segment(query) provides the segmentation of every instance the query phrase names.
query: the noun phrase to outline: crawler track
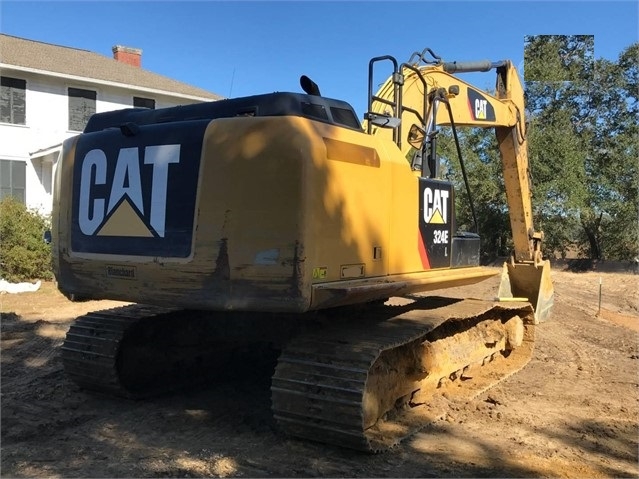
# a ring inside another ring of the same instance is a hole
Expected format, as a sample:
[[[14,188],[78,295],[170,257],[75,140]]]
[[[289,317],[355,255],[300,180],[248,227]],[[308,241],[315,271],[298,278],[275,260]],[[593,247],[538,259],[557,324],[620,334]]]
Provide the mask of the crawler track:
[[[530,305],[493,306],[490,302],[464,301],[454,305],[431,311],[413,310],[381,323],[360,322],[306,335],[293,340],[280,357],[272,383],[273,414],[283,430],[291,435],[360,450],[376,452],[391,448],[413,433],[437,412],[431,407],[425,416],[423,406],[437,392],[444,391],[450,379],[461,378],[474,365],[472,381],[466,381],[463,388],[449,388],[452,392],[463,391],[466,397],[474,396],[523,367],[530,359],[533,343],[533,313]],[[496,343],[471,345],[457,339],[476,334],[489,321],[503,324],[513,317],[521,317],[526,328],[521,346],[512,352]],[[470,351],[468,362],[461,358],[451,358],[453,354]],[[434,345],[439,355],[427,358],[429,345]],[[501,351],[510,358],[502,361],[492,361]],[[431,371],[424,369],[430,360]]]
[[[292,321],[288,323],[265,317],[252,318],[239,314],[175,309],[141,305],[132,305],[85,314],[76,319],[68,332],[62,348],[62,358],[66,374],[83,389],[135,399],[151,397],[171,391],[208,383],[224,376],[246,373],[247,369],[265,368],[275,360],[272,343],[287,339],[296,326]]]
[[[69,330],[62,348],[62,357],[66,374],[82,388],[107,394],[133,398],[137,398],[152,395],[152,391],[140,391],[126,383],[122,370],[121,348],[128,334],[138,325],[148,319],[158,317],[171,312],[171,310],[151,306],[135,305],[89,313],[76,319]]]
[[[464,386],[449,388],[453,395],[463,391],[467,397],[481,392],[519,369],[529,361],[534,341],[532,307],[526,303],[510,303],[506,306],[475,300],[447,300],[439,299],[402,306],[373,306],[356,311],[345,309],[323,316],[313,325],[306,316],[282,318],[182,310],[136,305],[95,312],[79,317],[69,330],[61,350],[65,371],[81,388],[131,398],[142,398],[212,380],[224,372],[239,374],[259,367],[265,361],[254,355],[256,340],[269,343],[277,338],[284,345],[271,384],[273,413],[281,429],[289,435],[360,450],[377,452],[390,448],[412,434],[436,413],[434,395],[447,389],[452,379],[464,379]],[[519,325],[518,338],[513,346],[512,324]]]

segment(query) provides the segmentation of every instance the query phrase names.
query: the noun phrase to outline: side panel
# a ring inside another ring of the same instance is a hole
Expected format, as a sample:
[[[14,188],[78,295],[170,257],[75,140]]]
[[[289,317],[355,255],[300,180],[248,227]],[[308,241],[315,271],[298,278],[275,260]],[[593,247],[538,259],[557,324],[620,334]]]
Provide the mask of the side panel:
[[[76,148],[76,160],[74,164],[72,189],[73,193],[71,235],[73,252],[92,253],[115,255],[128,255],[173,258],[186,258],[191,255],[193,224],[203,136],[208,122],[198,121],[182,125],[177,129],[172,124],[141,126],[135,135],[127,136],[115,129],[80,136]]]
[[[451,256],[452,238],[454,234],[454,192],[450,182],[420,177],[418,172],[411,171],[408,161],[402,157],[400,161],[395,161],[393,173],[393,196],[391,222],[391,242],[393,246],[391,253],[390,274],[395,275],[409,274],[451,267]],[[388,146],[389,156],[399,156],[399,149],[391,142]]]
[[[182,123],[149,126],[145,128],[171,127],[161,135],[135,135],[131,143],[117,129],[83,136],[76,146],[70,145],[65,149],[59,176],[61,194],[56,200],[55,264],[59,287],[64,293],[91,298],[102,298],[194,308],[287,311],[305,311],[310,305],[310,292],[304,260],[304,173],[312,158],[312,142],[308,137],[308,119],[279,117],[275,118],[227,118],[196,126]],[[190,168],[178,169],[191,161]]]
[[[366,134],[314,123],[313,127],[318,132],[308,136],[316,139],[313,161],[306,173],[307,195],[307,233],[311,241],[307,250],[308,267],[313,271],[312,284],[384,276],[388,273],[388,262],[391,246],[389,240],[389,220],[391,213],[391,180],[392,164],[379,151],[379,144]]]
[[[210,297],[205,307],[245,310],[304,311],[308,309],[310,301],[310,273],[305,259],[308,242],[304,227],[309,219],[304,214],[306,190],[305,173],[312,160],[313,151],[308,120],[295,117],[259,118],[222,118],[211,123],[204,140],[204,149],[215,161],[206,160],[201,179],[197,221],[195,265],[200,272],[205,268],[208,273],[197,275],[201,283],[196,286]]]
[[[447,182],[424,178],[419,178],[419,216],[418,220],[420,233],[419,244],[419,250],[424,270],[435,268],[449,268],[451,264],[451,251],[454,217],[453,189],[451,184]]]
[[[447,182],[421,178],[413,171],[395,144],[375,136],[364,135],[351,138],[352,142],[375,149],[380,159],[380,168],[368,170],[378,172],[379,176],[370,182],[375,188],[360,189],[357,196],[358,216],[364,219],[356,235],[345,235],[341,242],[334,241],[334,252],[324,252],[324,258],[335,263],[334,256],[353,253],[352,244],[362,244],[360,261],[367,266],[371,234],[387,230],[388,234],[383,234],[383,263],[386,273],[354,278],[327,277],[325,281],[313,279],[313,309],[318,309],[377,300],[393,296],[473,284],[495,276],[495,270],[478,266],[478,255],[473,252],[479,241],[477,235],[468,235],[473,247],[468,250],[455,248],[454,225],[454,202],[452,186]],[[346,185],[331,196],[333,204],[343,205],[341,209],[347,211],[344,191],[350,191]],[[352,174],[348,185],[358,182],[357,176]],[[317,249],[327,244],[322,240]],[[341,226],[345,232],[351,225]]]

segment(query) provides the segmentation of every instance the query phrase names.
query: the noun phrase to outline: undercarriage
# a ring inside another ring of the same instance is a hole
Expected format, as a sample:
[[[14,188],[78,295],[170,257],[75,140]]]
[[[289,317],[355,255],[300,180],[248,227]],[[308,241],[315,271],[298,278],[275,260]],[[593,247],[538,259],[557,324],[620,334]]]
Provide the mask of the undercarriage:
[[[534,343],[534,316],[532,306],[524,302],[493,303],[485,301],[416,296],[387,302],[295,315],[193,311],[134,305],[92,313],[79,317],[69,331],[61,352],[66,372],[82,389],[139,399],[214,381],[227,374],[242,374],[242,368],[257,368],[277,360],[271,384],[273,414],[282,431],[288,435],[365,451],[378,452],[394,446],[441,413],[436,406],[441,395],[471,398],[520,369],[529,361]]]

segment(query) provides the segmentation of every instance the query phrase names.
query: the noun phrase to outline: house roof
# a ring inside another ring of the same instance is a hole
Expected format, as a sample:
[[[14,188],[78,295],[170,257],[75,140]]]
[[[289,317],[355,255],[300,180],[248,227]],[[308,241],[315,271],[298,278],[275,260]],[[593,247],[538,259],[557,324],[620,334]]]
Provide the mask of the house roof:
[[[0,65],[6,67],[14,67],[18,69],[57,76],[70,77],[81,80],[120,85],[126,88],[136,87],[142,90],[152,90],[174,96],[185,97],[202,100],[216,100],[223,97],[203,89],[189,85],[135,66],[128,65],[106,56],[86,50],[51,44],[8,35],[0,34]]]

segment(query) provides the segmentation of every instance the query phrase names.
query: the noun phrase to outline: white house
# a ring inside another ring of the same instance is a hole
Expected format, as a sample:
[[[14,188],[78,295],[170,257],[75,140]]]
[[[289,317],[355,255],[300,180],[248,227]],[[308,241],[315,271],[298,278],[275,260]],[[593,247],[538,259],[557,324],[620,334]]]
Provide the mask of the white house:
[[[93,113],[133,107],[159,108],[221,99],[218,95],[145,70],[141,66],[141,50],[122,46],[113,46],[113,58],[84,50],[56,45],[0,34],[0,200],[9,194],[44,214],[50,213],[52,205],[52,181],[61,144],[65,139],[80,133]]]

